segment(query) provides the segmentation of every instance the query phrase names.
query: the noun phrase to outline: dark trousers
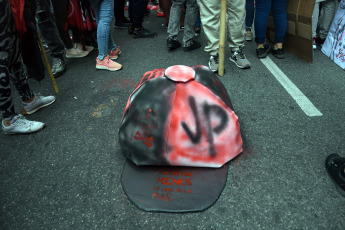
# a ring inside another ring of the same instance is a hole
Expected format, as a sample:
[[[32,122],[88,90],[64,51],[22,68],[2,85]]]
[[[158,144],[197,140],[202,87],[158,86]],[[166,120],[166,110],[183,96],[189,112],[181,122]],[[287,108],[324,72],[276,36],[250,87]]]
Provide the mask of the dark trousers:
[[[116,22],[119,22],[124,21],[125,17],[124,12],[125,4],[126,0],[114,0],[114,14]]]
[[[129,0],[129,15],[131,23],[133,23],[134,27],[137,28],[141,28],[145,12],[148,2],[148,0]]]
[[[19,45],[19,40],[16,29],[15,24],[14,18],[10,6],[9,1],[5,0],[0,0],[0,69],[0,111],[3,118],[8,120],[16,115],[12,98],[12,93],[10,81],[11,81],[18,91],[20,96],[23,101],[29,100],[34,95],[30,89],[28,84],[22,67],[21,60],[20,50]]]
[[[275,27],[275,43],[283,43],[284,41],[287,28],[287,0],[256,0],[255,23],[254,21],[255,29],[255,39],[256,43],[261,44],[265,42],[266,33],[268,17],[271,10],[273,15]]]
[[[57,57],[62,59],[63,58],[64,50],[64,46],[60,38],[55,21],[54,17],[51,12],[50,9],[50,4],[49,0],[36,0],[37,4],[36,16],[36,20],[44,40],[47,44],[50,50],[50,53],[51,57]]]
[[[52,4],[53,6],[56,24],[60,37],[66,48],[66,49],[70,49],[73,48],[73,44],[68,34],[65,30],[65,28],[68,12],[69,0],[52,0]]]

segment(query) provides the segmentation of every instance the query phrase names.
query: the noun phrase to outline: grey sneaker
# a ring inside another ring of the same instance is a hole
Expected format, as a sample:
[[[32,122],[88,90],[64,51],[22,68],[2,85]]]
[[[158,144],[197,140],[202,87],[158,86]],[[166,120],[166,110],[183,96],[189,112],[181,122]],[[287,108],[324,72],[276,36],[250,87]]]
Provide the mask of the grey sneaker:
[[[245,40],[248,41],[252,41],[253,39],[253,32],[252,34],[251,30],[246,30],[245,33]]]
[[[66,58],[79,58],[87,56],[89,53],[88,51],[84,51],[77,48],[75,44],[74,47],[70,49],[66,49]]]
[[[2,120],[2,130],[3,130],[5,134],[23,134],[36,132],[40,130],[44,127],[44,123],[35,121],[30,121],[24,118],[25,117],[19,114],[15,116],[11,119],[11,125],[9,126],[5,126],[4,124],[4,120]]]
[[[213,72],[218,72],[219,59],[218,54],[217,52],[217,54],[213,56],[211,54],[209,61],[208,65],[209,65],[210,70]]]
[[[53,58],[53,61],[52,72],[55,78],[56,77],[62,76],[61,75],[65,70],[65,64],[64,60],[63,60],[59,58]]]
[[[32,102],[28,103],[22,103],[23,109],[23,113],[26,114],[32,114],[38,110],[51,104],[55,101],[55,96],[49,96],[43,97],[45,96],[40,96],[36,95]]]
[[[237,66],[238,67],[242,69],[250,68],[250,63],[246,58],[242,51],[243,48],[241,47],[240,49],[234,52],[232,52],[230,59],[230,61],[234,62]]]

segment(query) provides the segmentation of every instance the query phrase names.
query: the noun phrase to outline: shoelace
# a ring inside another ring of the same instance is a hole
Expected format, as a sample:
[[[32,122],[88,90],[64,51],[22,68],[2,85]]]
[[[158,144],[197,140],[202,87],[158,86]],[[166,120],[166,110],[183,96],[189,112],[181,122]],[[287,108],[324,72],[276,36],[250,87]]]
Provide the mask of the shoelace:
[[[53,61],[53,68],[55,66],[59,66],[61,63],[61,59],[57,58],[54,58]]]
[[[13,122],[11,119],[11,124],[14,124],[15,123],[17,127],[30,127],[31,125],[31,123],[27,121],[23,115],[19,114],[14,118],[16,118]]]
[[[245,55],[243,53],[241,49],[237,51],[233,54],[236,55],[238,54],[240,57],[240,59],[245,59]]]
[[[216,63],[219,63],[219,58],[218,54],[214,56],[213,57]]]

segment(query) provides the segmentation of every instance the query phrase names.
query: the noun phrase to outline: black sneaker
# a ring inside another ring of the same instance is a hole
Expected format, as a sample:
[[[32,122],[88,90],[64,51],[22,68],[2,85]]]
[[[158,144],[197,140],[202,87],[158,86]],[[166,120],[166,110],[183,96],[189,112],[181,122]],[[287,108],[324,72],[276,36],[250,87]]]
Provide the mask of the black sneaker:
[[[200,42],[196,41],[193,40],[191,45],[186,47],[183,47],[183,50],[186,51],[190,51],[198,48],[202,46],[201,45]]]
[[[127,23],[123,21],[118,21],[116,22],[115,23],[114,28],[125,29],[127,29],[129,27],[130,23]]]
[[[283,48],[276,48],[278,49],[273,48],[272,51],[271,51],[274,56],[279,59],[284,59],[285,57],[284,51]]]
[[[328,156],[326,160],[325,165],[327,171],[330,176],[335,184],[338,191],[344,196],[345,196],[345,158],[341,158],[338,154],[333,153]]]
[[[322,47],[326,39],[323,39],[319,37],[316,37],[315,42],[316,44]]]
[[[264,47],[256,48],[256,52],[257,56],[259,59],[264,58],[266,57],[269,52],[270,52],[271,48],[268,44],[264,44]]]
[[[169,38],[167,40],[167,47],[169,50],[170,51],[174,50],[180,47],[181,47],[181,43],[177,40],[176,40]]]
[[[153,38],[157,36],[157,33],[156,32],[152,32],[148,30],[143,27],[139,30],[134,30],[133,35],[134,38]]]

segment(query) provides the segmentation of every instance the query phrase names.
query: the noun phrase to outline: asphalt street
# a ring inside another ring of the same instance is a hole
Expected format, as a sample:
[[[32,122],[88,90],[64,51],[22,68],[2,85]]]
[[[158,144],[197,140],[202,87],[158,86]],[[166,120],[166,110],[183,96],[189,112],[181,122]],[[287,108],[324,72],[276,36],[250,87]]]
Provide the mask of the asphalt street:
[[[56,95],[56,102],[29,117],[46,123],[46,127],[40,132],[29,135],[6,135],[0,132],[0,229],[184,229],[345,229],[345,197],[339,194],[324,167],[325,158],[331,153],[337,153],[345,157],[345,119],[344,112],[345,72],[325,56],[318,48],[314,53],[314,62],[310,64],[287,52],[285,59],[278,60],[271,55],[267,56],[304,95],[321,114],[309,117],[263,62],[255,57],[255,42],[247,42],[244,52],[251,63],[251,69],[239,69],[229,61],[229,51],[226,52],[225,74],[221,79],[229,94],[240,124],[244,151],[231,162],[225,187],[218,201],[210,208],[202,212],[178,213],[145,212],[137,208],[126,196],[121,185],[121,174],[125,160],[118,141],[118,131],[127,99],[146,71],[166,68],[173,65],[207,65],[209,57],[202,48],[186,53],[181,48],[169,53],[166,48],[166,31],[163,18],[157,18],[153,13],[145,19],[144,26],[157,32],[158,36],[152,39],[134,39],[123,29],[113,29],[113,37],[123,52],[117,61],[123,65],[123,70],[115,72],[96,70],[95,66],[96,50],[83,59],[66,59],[67,69],[64,75],[56,79],[60,92],[56,94],[48,75],[40,84],[34,80],[30,79],[31,89],[44,95]],[[19,98],[14,90],[16,109],[20,111]],[[206,46],[205,38],[203,34],[196,39]]]

